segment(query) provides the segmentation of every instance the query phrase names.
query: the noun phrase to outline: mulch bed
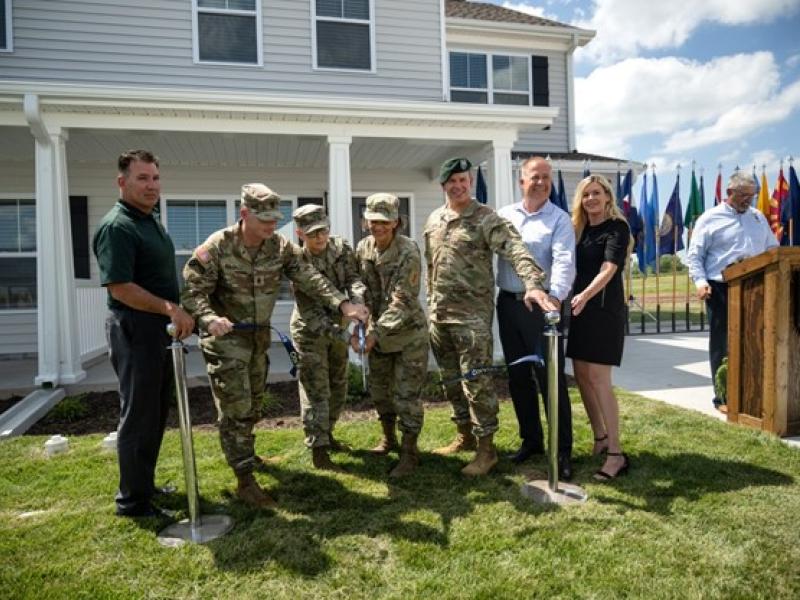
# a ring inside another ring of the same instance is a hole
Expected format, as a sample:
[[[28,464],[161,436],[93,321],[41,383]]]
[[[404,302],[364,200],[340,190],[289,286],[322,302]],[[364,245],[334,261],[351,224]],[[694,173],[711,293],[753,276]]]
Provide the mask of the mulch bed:
[[[27,431],[25,435],[78,435],[98,433],[108,433],[116,430],[119,417],[119,399],[116,391],[92,392],[80,396],[82,405],[86,407],[85,414],[79,417],[55,418],[58,412],[48,414]],[[297,381],[271,383],[267,387],[271,400],[256,428],[269,429],[301,426]],[[189,388],[189,402],[192,426],[197,429],[206,430],[216,429],[217,412],[208,386]],[[346,421],[370,419],[375,417],[369,397],[363,397],[347,403],[341,419]],[[508,398],[507,383],[504,378],[496,378],[496,392],[501,400]],[[22,397],[0,399],[0,413],[14,405]],[[177,409],[173,408],[170,412],[167,427],[178,428]],[[442,403],[441,395],[424,394],[423,399],[427,404]]]

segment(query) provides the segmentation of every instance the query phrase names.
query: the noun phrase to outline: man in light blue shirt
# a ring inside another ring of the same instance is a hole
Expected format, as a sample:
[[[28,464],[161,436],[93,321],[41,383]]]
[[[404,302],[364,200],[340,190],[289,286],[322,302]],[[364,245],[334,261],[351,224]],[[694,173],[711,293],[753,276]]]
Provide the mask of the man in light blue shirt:
[[[702,214],[698,219],[693,230],[686,258],[690,275],[696,286],[698,298],[706,302],[709,325],[709,355],[712,379],[727,353],[727,284],[723,280],[722,272],[728,266],[749,257],[755,256],[779,244],[764,215],[759,211],[751,207],[751,201],[755,193],[755,185],[752,177],[742,171],[737,171],[731,176],[727,188],[725,201]],[[715,397],[713,401],[716,407],[724,411],[724,400]]]
[[[545,272],[546,278],[544,285],[554,303],[559,306],[569,295],[575,275],[575,237],[570,215],[548,201],[552,185],[550,164],[543,157],[531,157],[522,164],[519,181],[523,197],[520,202],[499,209],[498,214],[507,219],[514,225],[535,260]],[[543,335],[544,321],[543,313],[537,305],[532,311],[527,310],[522,300],[525,288],[509,263],[500,257],[498,261],[497,282],[499,289],[497,304],[499,331],[505,359],[508,364],[523,356],[537,354],[547,360],[547,344]],[[519,450],[510,459],[519,464],[534,455],[543,453],[543,436],[538,404],[537,387],[542,393],[542,400],[547,409],[547,367],[537,367],[532,370],[529,362],[509,368],[509,387],[519,425],[519,432],[522,442]],[[559,457],[559,479],[566,480],[571,478],[572,428],[570,403],[564,372],[563,346],[559,337],[558,409]]]

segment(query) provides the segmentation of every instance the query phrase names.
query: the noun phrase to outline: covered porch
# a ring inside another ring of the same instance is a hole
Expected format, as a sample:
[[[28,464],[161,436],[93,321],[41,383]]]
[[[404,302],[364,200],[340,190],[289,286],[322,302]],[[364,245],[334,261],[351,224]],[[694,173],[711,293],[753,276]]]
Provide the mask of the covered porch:
[[[99,285],[89,242],[97,222],[117,199],[115,159],[121,150],[134,147],[148,148],[160,157],[163,188],[160,215],[176,244],[176,260],[180,266],[209,232],[235,221],[240,184],[262,180],[285,197],[283,233],[293,236],[288,217],[297,205],[321,201],[328,209],[334,233],[355,242],[361,237],[359,204],[368,193],[390,191],[405,199],[410,236],[419,239],[426,216],[443,200],[436,176],[442,160],[460,154],[486,166],[490,203],[503,204],[514,200],[511,151],[520,127],[548,127],[558,109],[455,105],[432,103],[392,103],[204,94],[200,96],[135,90],[69,92],[49,86],[0,95],[0,178],[4,183],[0,200],[35,198],[36,268],[34,307],[0,309],[0,334],[15,328],[17,341],[2,347],[3,355],[36,355],[35,384],[44,387],[76,384],[87,376],[83,365],[104,353],[105,292]],[[279,327],[287,323],[292,301],[288,297],[277,307],[274,320]],[[83,198],[84,212],[71,211],[75,198]],[[78,232],[74,222],[85,218],[86,228]],[[75,252],[82,247],[81,264]]]

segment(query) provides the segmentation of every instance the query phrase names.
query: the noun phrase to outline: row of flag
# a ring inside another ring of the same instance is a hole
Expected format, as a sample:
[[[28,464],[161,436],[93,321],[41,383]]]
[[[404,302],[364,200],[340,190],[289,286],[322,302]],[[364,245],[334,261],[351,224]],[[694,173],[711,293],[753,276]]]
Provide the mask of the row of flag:
[[[638,210],[635,205],[633,191],[633,171],[629,169],[624,175],[617,171],[616,192],[618,206],[626,217],[636,243],[635,248],[640,271],[645,274],[648,266],[655,270],[658,256],[674,254],[684,249],[684,229],[690,233],[697,219],[705,210],[705,188],[702,172],[698,179],[693,166],[691,174],[690,195],[684,212],[680,196],[680,173],[676,175],[675,183],[664,214],[659,221],[659,198],[657,178],[654,168],[651,173],[652,181],[649,187],[648,172],[643,173]],[[777,240],[784,246],[800,246],[800,183],[794,167],[790,160],[788,182],[781,165],[776,185],[771,197],[765,171],[759,181],[754,169],[753,176],[757,190],[755,208],[764,214]],[[559,168],[558,175],[559,184],[557,189],[554,181],[550,201],[569,213],[564,191],[562,174]],[[724,201],[721,167],[716,178],[714,201],[715,206]],[[589,168],[585,166],[583,176],[590,175]]]

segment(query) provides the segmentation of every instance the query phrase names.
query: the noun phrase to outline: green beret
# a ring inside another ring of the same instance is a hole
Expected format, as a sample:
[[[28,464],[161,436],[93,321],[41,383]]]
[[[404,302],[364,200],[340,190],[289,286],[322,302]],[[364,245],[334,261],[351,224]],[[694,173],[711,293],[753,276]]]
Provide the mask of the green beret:
[[[459,157],[449,159],[442,164],[439,176],[439,183],[444,184],[453,174],[467,172],[472,168],[472,164],[468,159]]]

